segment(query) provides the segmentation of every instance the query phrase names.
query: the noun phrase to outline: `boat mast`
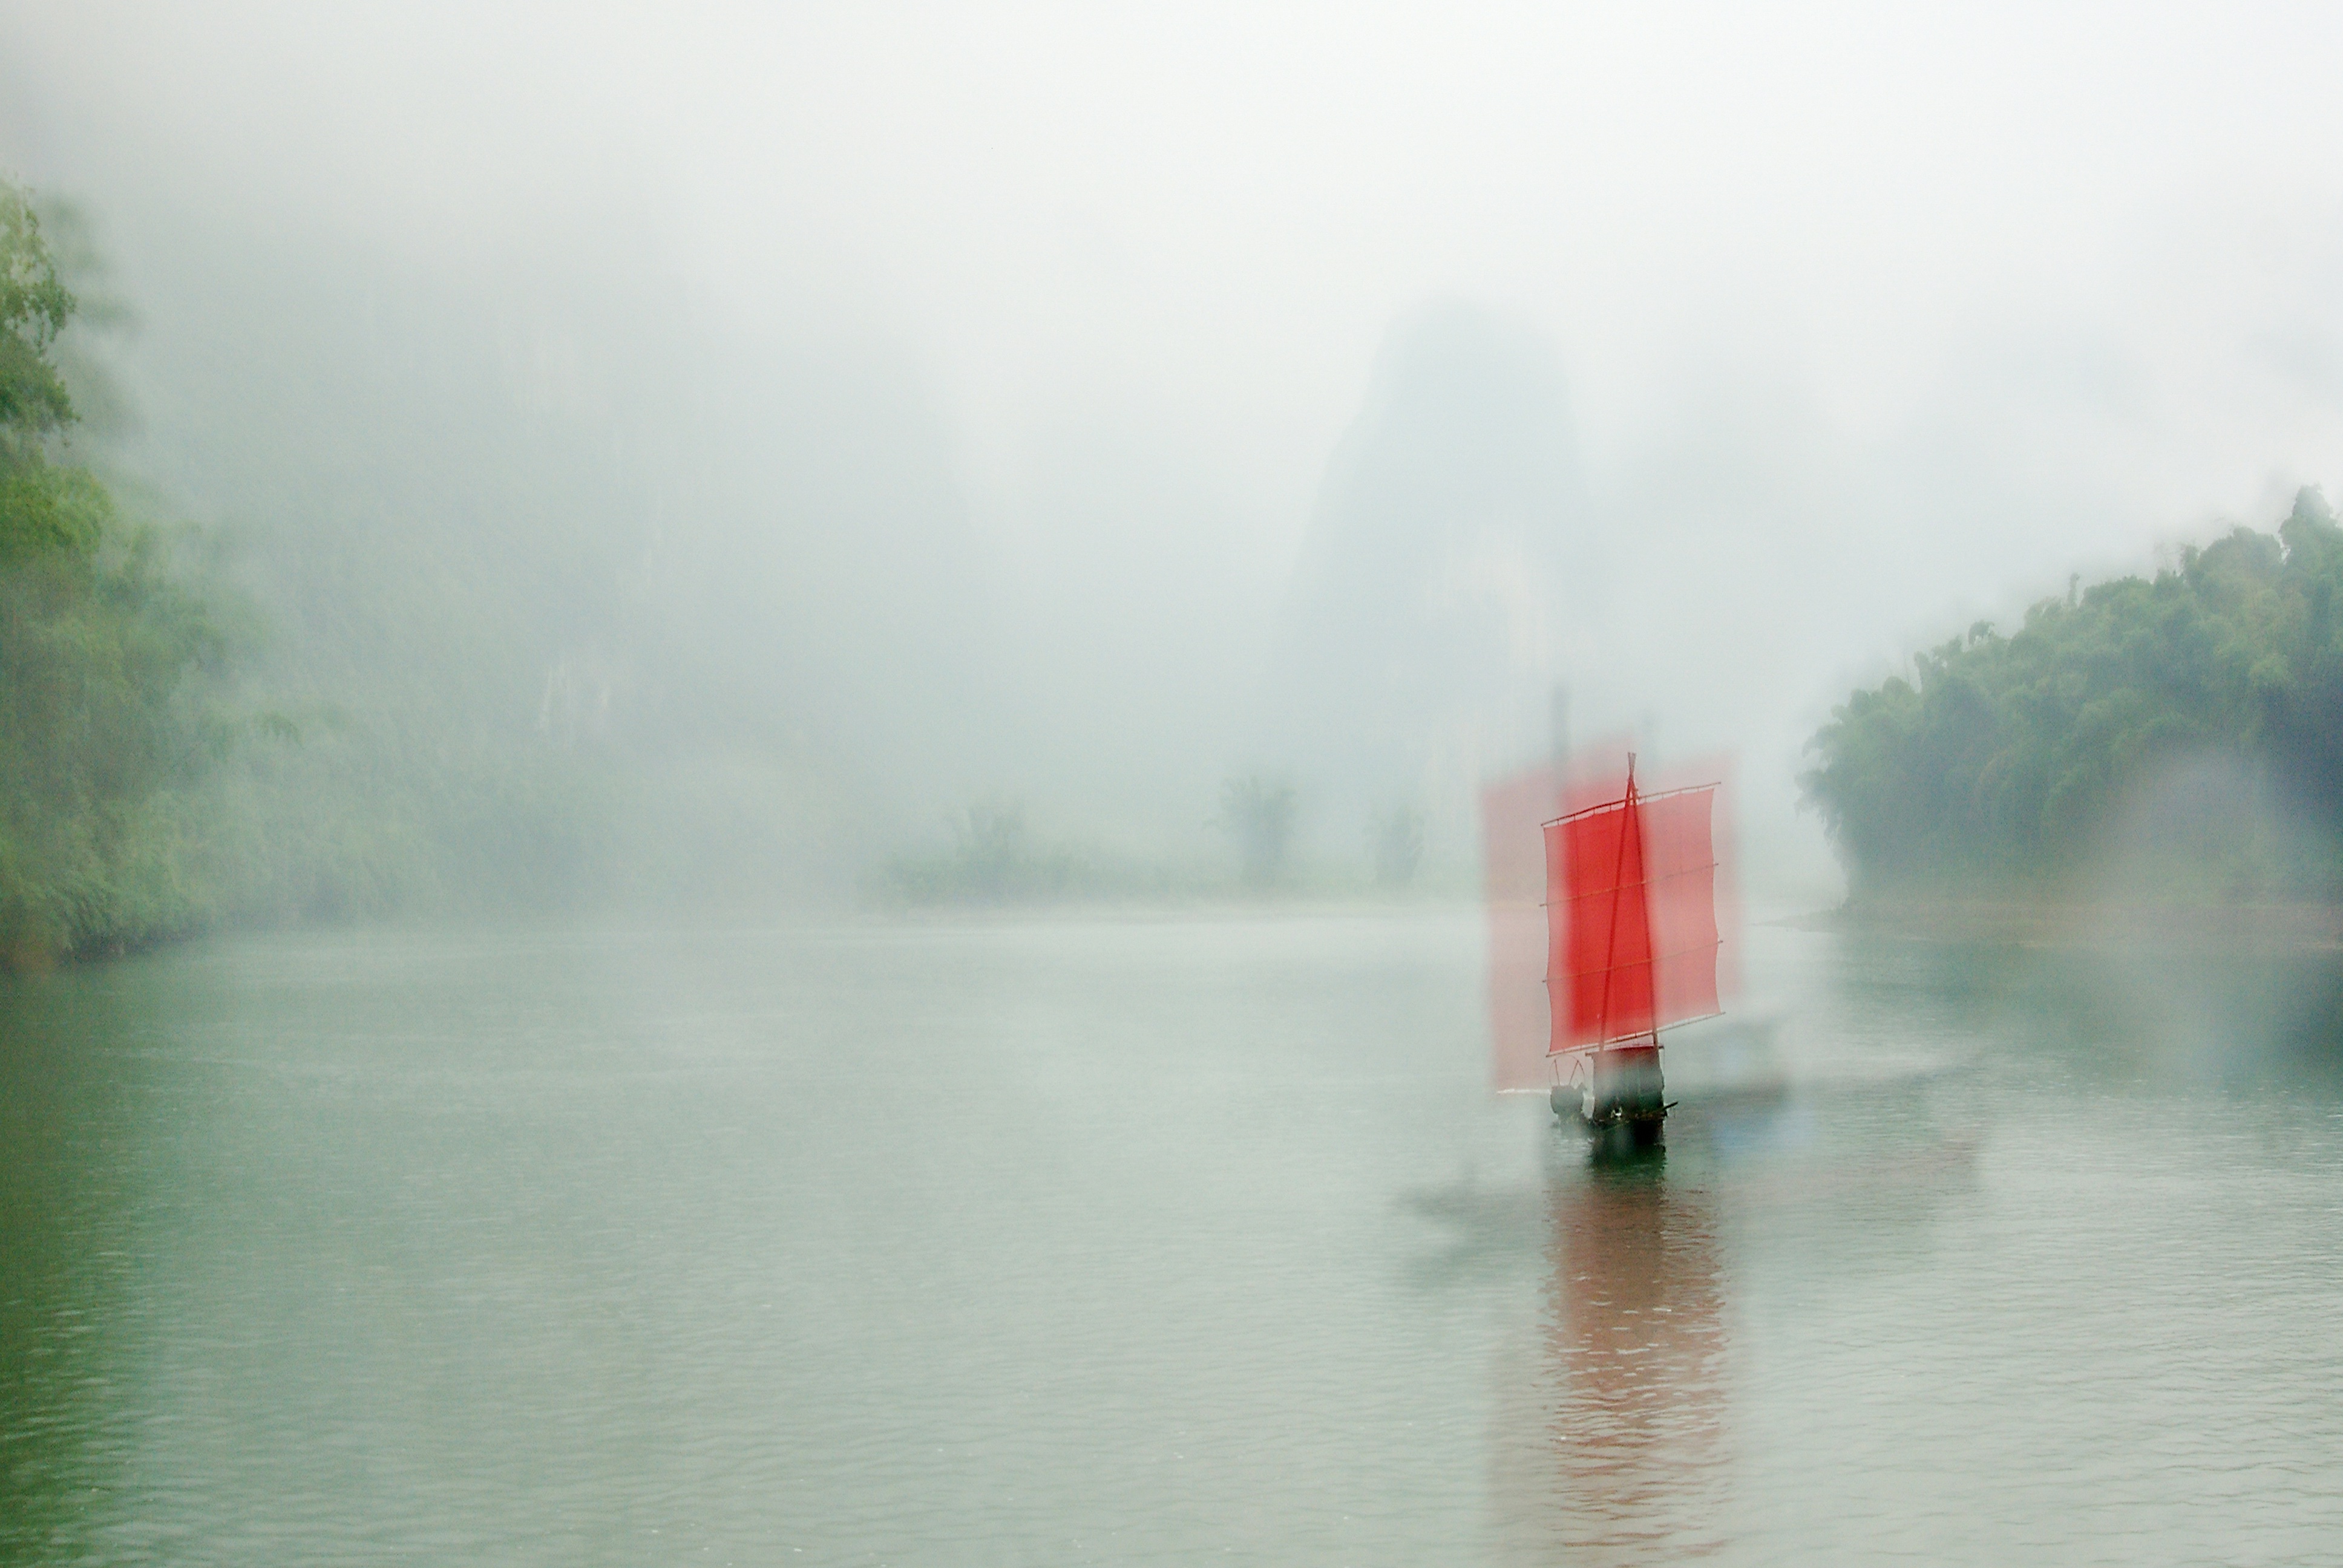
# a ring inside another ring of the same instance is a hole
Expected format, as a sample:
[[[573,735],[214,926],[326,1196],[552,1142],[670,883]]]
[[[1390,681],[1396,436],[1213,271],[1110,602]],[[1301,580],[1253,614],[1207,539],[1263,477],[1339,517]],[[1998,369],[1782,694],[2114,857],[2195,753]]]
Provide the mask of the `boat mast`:
[[[1629,832],[1636,830],[1634,769],[1636,753],[1628,752],[1627,779],[1624,799],[1624,816],[1614,861],[1614,880],[1606,934],[1606,948],[1603,998],[1599,1013],[1597,1051],[1609,1043],[1608,1028],[1613,980],[1615,971],[1615,949],[1621,890],[1623,887],[1624,852]]]

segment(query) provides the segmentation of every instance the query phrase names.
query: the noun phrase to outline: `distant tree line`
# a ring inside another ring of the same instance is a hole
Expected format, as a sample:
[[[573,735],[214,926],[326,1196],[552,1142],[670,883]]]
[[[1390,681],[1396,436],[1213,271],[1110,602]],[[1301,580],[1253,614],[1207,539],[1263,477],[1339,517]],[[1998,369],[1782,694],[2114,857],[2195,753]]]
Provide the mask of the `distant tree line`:
[[[1092,869],[1087,859],[1070,846],[1042,840],[1029,829],[1023,806],[1014,801],[986,799],[947,817],[951,846],[940,853],[900,853],[887,861],[880,879],[883,891],[907,903],[1009,903],[1054,900],[1077,890]]]
[[[877,868],[868,890],[890,902],[912,905],[1013,905],[1093,900],[1213,898],[1238,891],[1248,897],[1356,892],[1362,885],[1342,869],[1298,859],[1294,844],[1302,815],[1300,791],[1284,777],[1254,772],[1231,776],[1221,786],[1219,810],[1206,823],[1222,839],[1227,854],[1190,859],[1134,857],[1048,837],[1033,829],[1021,802],[996,798],[982,799],[943,818],[950,843],[897,853]],[[1371,812],[1365,826],[1365,868],[1380,894],[1403,894],[1415,884],[1424,859],[1426,817],[1413,805],[1396,804]]]
[[[2176,568],[2108,581],[2036,603],[2008,637],[1986,622],[1915,658],[1913,673],[1852,694],[1807,746],[1816,761],[1800,782],[1848,867],[1855,893],[1976,882],[2038,883],[2080,868],[2130,792],[2160,769],[2212,752],[2278,779],[2326,819],[2343,825],[2343,535],[2319,492],[2305,488],[2274,536],[2240,527],[2207,547],[2184,549]],[[2294,868],[2306,882],[2332,874],[2324,865]]]
[[[0,180],[0,967],[42,967],[64,956],[131,947],[195,924],[206,914],[210,895],[207,779],[241,729],[217,699],[231,640],[213,604],[174,568],[155,532],[125,523],[108,489],[85,467],[65,459],[61,438],[77,417],[53,351],[77,308],[24,191]]]
[[[1238,854],[1243,885],[1259,891],[1273,887],[1283,878],[1298,816],[1298,796],[1292,785],[1284,779],[1251,774],[1224,780],[1222,791],[1222,807],[1214,824],[1230,838]]]

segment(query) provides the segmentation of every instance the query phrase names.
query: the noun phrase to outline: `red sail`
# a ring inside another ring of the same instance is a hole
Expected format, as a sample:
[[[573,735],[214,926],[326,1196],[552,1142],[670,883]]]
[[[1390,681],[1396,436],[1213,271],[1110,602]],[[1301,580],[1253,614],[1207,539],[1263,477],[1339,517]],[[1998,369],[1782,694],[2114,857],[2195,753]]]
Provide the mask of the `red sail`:
[[[1711,830],[1715,785],[1645,797],[1635,793],[1631,781],[1624,799],[1557,819],[1545,827],[1548,869],[1550,1054],[1634,1037],[1718,1010],[1716,964],[1719,940],[1715,906],[1715,864]]]
[[[1545,980],[1548,966],[1547,868],[1544,825],[1558,816],[1617,798],[1616,758],[1632,749],[1630,739],[1622,734],[1571,757],[1538,764],[1484,786],[1482,798],[1485,886],[1488,918],[1488,982],[1492,1088],[1545,1094],[1553,1080],[1547,1059],[1551,1028]]]

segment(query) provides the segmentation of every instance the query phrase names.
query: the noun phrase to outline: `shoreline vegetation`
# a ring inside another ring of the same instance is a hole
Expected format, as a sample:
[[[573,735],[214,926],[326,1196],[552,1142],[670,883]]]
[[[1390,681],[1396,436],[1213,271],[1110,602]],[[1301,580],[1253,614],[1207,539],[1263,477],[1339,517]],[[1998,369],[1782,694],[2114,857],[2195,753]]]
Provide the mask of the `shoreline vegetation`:
[[[866,898],[903,910],[1162,903],[1251,905],[1292,900],[1387,902],[1476,894],[1479,879],[1455,864],[1427,864],[1425,854],[1426,817],[1412,805],[1391,805],[1369,814],[1359,859],[1336,860],[1304,852],[1297,842],[1302,805],[1291,781],[1256,773],[1230,778],[1222,784],[1219,811],[1208,824],[1224,839],[1224,853],[1147,857],[1048,835],[1032,828],[1023,804],[996,798],[977,802],[945,818],[946,844],[889,856],[865,881]]]
[[[226,707],[224,683],[239,638],[224,602],[179,567],[159,530],[126,518],[107,487],[85,465],[70,460],[65,438],[79,415],[53,351],[80,307],[44,236],[40,217],[22,189],[0,179],[0,968],[35,971],[69,959],[127,952],[191,930],[213,914],[219,887],[216,767],[256,724]]]
[[[1987,621],[1914,658],[1910,673],[1853,693],[1807,744],[1816,764],[1800,778],[1805,804],[1817,812],[1848,873],[1850,918],[1895,921],[1926,904],[1953,910],[2121,907],[2152,910],[2324,909],[2343,900],[2343,528],[2318,489],[2303,488],[2274,534],[2239,527],[2149,578],[2129,576],[2036,602],[2007,637]]]
[[[297,583],[242,581],[120,498],[92,457],[126,406],[90,351],[91,332],[126,317],[78,221],[0,177],[0,972],[126,952],[221,923],[306,924],[588,900],[648,868],[722,863],[729,839],[691,861],[635,845],[640,865],[614,869],[628,824],[664,820],[679,798],[607,730],[613,677],[562,655],[539,682],[542,647],[487,630],[513,618],[445,599],[430,550],[397,550],[401,518],[386,516],[352,571],[290,517],[266,541],[310,563]],[[1849,900],[1829,922],[1895,932],[2055,944],[2111,930],[2343,948],[2343,530],[2319,491],[2305,487],[2272,533],[2239,527],[2149,577],[2127,576],[2037,601],[2007,636],[1987,621],[1915,656],[1907,671],[1850,695],[1813,738],[1799,789],[1847,869]],[[1017,801],[976,800],[926,839],[863,838],[834,884],[894,911],[1438,901],[1473,893],[1470,858],[1426,858],[1426,818],[1406,801],[1378,808],[1347,855],[1301,833],[1304,803],[1285,778],[1232,775],[1197,816],[1218,841],[1166,856],[1043,833]],[[440,660],[317,656],[323,624],[353,648],[437,648]],[[657,733],[632,743],[663,757]]]
[[[1903,940],[2054,951],[2093,951],[2113,949],[2172,953],[2343,953],[2343,901],[2299,901],[2213,903],[2184,898],[2171,901],[2082,900],[2046,895],[2035,898],[1946,898],[1875,900],[1777,919],[1767,923],[1798,930],[1857,932]]]
[[[107,358],[134,314],[110,294],[103,255],[78,213],[0,177],[0,973],[133,951],[210,928],[304,926],[610,910],[749,896],[890,910],[1450,896],[1463,886],[1457,865],[1423,866],[1423,816],[1403,802],[1376,811],[1354,856],[1300,846],[1296,792],[1282,779],[1247,775],[1197,803],[1198,841],[1174,849],[1056,836],[1029,828],[1021,806],[980,800],[924,838],[874,808],[853,758],[820,750],[813,724],[741,713],[700,643],[680,636],[618,564],[644,549],[631,512],[599,510],[597,460],[568,427],[495,379],[497,354],[449,334],[434,410],[377,432],[386,452],[412,447],[412,470],[360,464],[266,399],[238,400],[150,450]],[[431,467],[433,422],[465,417],[469,467]],[[162,520],[191,477],[211,509],[203,528]],[[481,512],[512,513],[508,526],[480,528]]]

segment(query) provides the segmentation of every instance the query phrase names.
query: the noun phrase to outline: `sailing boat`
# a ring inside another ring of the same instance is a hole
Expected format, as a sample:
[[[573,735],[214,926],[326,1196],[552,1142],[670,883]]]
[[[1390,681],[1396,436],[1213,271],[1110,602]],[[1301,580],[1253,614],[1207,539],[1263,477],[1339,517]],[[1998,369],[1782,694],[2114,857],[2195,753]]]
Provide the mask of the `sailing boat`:
[[[1660,1030],[1720,1014],[1716,972],[1719,946],[1712,819],[1716,783],[1644,795],[1637,790],[1631,751],[1623,797],[1564,815],[1544,825],[1547,867],[1549,1060],[1555,1078],[1549,1100],[1557,1116],[1598,1131],[1623,1128],[1637,1146],[1656,1142],[1668,1109],[1660,1063]]]

